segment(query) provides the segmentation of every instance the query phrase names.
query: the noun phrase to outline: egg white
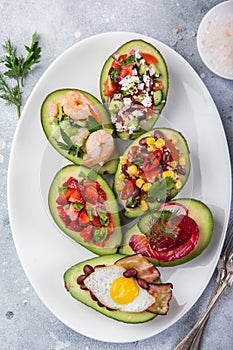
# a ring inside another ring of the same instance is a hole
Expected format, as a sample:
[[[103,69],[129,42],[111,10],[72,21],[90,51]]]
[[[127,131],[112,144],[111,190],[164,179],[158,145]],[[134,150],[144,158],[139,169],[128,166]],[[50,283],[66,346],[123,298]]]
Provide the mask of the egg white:
[[[154,303],[155,301],[154,297],[149,294],[146,290],[142,288],[138,285],[139,290],[138,294],[133,301],[126,304],[119,304],[114,301],[111,297],[110,292],[110,288],[113,281],[122,276],[124,271],[127,271],[123,267],[115,265],[97,268],[96,268],[94,272],[89,275],[85,280],[84,283],[89,290],[96,296],[101,303],[110,308],[115,309],[122,311],[129,312],[140,312],[144,311]]]

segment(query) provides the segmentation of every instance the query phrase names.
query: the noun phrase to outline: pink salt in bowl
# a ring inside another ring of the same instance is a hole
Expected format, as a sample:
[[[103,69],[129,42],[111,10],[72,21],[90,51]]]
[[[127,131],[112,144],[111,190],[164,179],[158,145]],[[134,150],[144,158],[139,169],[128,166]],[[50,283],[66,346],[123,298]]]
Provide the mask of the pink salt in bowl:
[[[217,75],[226,79],[233,80],[233,0],[229,0],[218,4],[209,11],[202,20],[199,26],[197,34],[197,45],[200,56],[205,65],[213,72]]]

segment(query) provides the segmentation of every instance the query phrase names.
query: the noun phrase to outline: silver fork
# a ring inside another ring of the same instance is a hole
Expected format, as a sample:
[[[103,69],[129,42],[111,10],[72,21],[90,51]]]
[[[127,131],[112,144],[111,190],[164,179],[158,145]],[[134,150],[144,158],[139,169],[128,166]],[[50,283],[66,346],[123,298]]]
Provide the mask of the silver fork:
[[[226,235],[226,241],[219,260],[217,266],[218,273],[216,279],[217,285],[213,293],[205,312],[203,314],[199,319],[191,330],[183,340],[176,346],[174,350],[200,350],[200,344],[204,329],[207,322],[209,318],[209,314],[214,306],[228,286],[231,286],[233,282],[233,250],[232,246],[233,236],[233,219],[228,227]]]

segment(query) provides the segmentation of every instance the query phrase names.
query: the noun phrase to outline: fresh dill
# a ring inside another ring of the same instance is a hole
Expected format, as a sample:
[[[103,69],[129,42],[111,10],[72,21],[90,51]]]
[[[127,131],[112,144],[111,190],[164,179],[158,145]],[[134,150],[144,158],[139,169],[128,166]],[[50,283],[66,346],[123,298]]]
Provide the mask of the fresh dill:
[[[25,57],[17,54],[17,47],[8,38],[2,46],[5,53],[0,59],[0,63],[4,65],[6,69],[4,72],[0,72],[0,98],[4,100],[7,105],[15,105],[17,109],[18,117],[20,117],[21,112],[22,90],[24,83],[25,78],[28,73],[31,69],[34,64],[38,63],[41,55],[41,50],[37,36],[36,31],[32,36],[32,38],[30,46],[24,46],[27,52],[27,56]],[[15,84],[12,87],[11,80],[15,80]]]

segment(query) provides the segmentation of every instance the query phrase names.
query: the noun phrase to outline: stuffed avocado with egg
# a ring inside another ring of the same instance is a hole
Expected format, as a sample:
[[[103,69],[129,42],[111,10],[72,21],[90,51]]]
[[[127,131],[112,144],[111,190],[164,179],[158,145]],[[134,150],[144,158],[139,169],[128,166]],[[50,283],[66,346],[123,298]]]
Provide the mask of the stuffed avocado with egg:
[[[160,52],[151,44],[142,40],[133,40],[124,44],[113,53],[106,61],[101,72],[100,83],[100,92],[102,100],[111,115],[111,118],[118,136],[123,140],[133,139],[146,131],[151,129],[159,117],[161,112],[165,105],[168,92],[168,73],[166,63]]]
[[[152,319],[157,315],[163,315],[167,314],[169,307],[169,302],[172,296],[172,283],[161,283],[159,270],[145,258],[138,254],[127,256],[117,254],[106,256],[98,257],[78,263],[67,270],[64,275],[64,279],[65,287],[71,296],[99,312],[109,317],[122,322],[129,323],[140,323],[148,321]]]

